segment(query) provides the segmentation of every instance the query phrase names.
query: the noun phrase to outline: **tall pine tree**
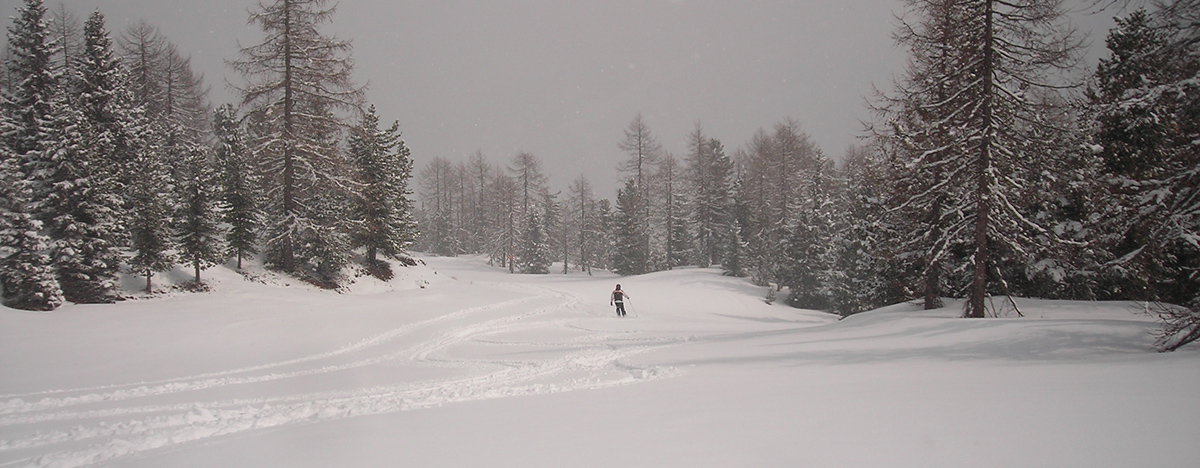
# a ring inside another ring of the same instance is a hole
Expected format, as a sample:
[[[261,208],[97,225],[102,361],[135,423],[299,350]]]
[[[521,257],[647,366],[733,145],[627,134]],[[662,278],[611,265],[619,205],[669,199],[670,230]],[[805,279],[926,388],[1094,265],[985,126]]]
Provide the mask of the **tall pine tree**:
[[[411,177],[412,163],[409,150],[400,138],[397,121],[386,129],[379,129],[379,121],[375,108],[371,106],[349,139],[350,158],[355,167],[358,182],[360,187],[353,217],[356,223],[353,246],[366,248],[366,261],[369,268],[385,279],[391,276],[390,268],[378,262],[377,255],[381,253],[390,257],[401,255],[416,240],[417,232],[409,194],[408,181]]]
[[[331,266],[330,250],[338,242],[317,233],[333,235],[338,229],[324,210],[333,209],[326,197],[346,185],[339,169],[345,165],[332,136],[344,125],[335,112],[359,109],[364,90],[352,83],[351,43],[322,35],[318,28],[333,18],[334,10],[326,0],[277,0],[270,3],[259,3],[249,19],[266,33],[263,42],[242,49],[240,59],[230,64],[248,80],[241,90],[243,103],[251,107],[255,125],[251,148],[265,176],[267,203],[265,207],[271,226],[271,234],[267,241],[269,263],[287,272],[297,272],[303,263]],[[301,242],[322,247],[302,249],[310,254],[321,252],[324,259],[298,257]]]
[[[245,258],[258,253],[257,244],[261,230],[262,217],[259,207],[258,180],[250,164],[245,132],[232,105],[227,104],[218,108],[214,114],[213,130],[215,139],[214,156],[217,167],[224,221],[229,227],[225,235],[226,256],[236,258],[238,270],[242,269]]]
[[[208,154],[201,147],[193,146],[188,150],[182,165],[181,176],[177,192],[180,197],[175,216],[174,236],[180,260],[193,268],[195,287],[201,287],[201,270],[216,265],[224,259],[224,251],[222,241],[223,230],[220,224],[221,218],[219,191],[219,185],[216,174],[209,162]]]

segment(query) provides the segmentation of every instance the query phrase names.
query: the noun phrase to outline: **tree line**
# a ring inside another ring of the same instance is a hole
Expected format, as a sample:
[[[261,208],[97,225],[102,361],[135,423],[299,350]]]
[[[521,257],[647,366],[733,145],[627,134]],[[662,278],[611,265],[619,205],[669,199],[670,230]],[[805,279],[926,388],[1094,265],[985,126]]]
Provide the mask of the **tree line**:
[[[382,255],[411,263],[405,252],[417,235],[408,185],[413,163],[396,124],[382,128],[375,108],[364,101],[365,89],[352,83],[351,43],[322,34],[319,27],[335,14],[325,0],[290,0],[258,5],[249,18],[264,31],[264,42],[244,48],[229,65],[244,76],[239,103],[211,108],[202,77],[192,69],[189,59],[156,28],[141,21],[112,38],[98,9],[82,23],[62,5],[51,13],[40,0],[25,0],[8,30],[0,87],[0,284],[7,307],[50,311],[64,302],[101,303],[119,299],[117,277],[121,271],[146,277],[146,292],[152,291],[154,274],[182,265],[194,270],[194,287],[203,288],[201,270],[233,259],[241,271],[244,259],[262,252],[268,266],[321,286],[335,288],[346,281],[346,269],[353,264],[384,279],[392,274]]]
[[[505,166],[491,164],[480,152],[459,164],[438,157],[420,172],[422,250],[444,255],[480,252],[514,272],[545,273],[552,262],[562,261],[564,271],[603,268],[628,276],[687,265],[719,265],[728,275],[747,276],[773,293],[787,289],[788,304],[847,315],[902,301],[921,300],[927,308],[942,307],[943,297],[964,298],[964,317],[1022,313],[1011,296],[1069,299],[1154,301],[1167,324],[1158,345],[1169,350],[1200,337],[1200,88],[1200,1],[1163,1],[1124,13],[1106,39],[1109,53],[1091,73],[1081,73],[1082,36],[1070,26],[1060,0],[907,0],[894,37],[909,54],[909,65],[893,84],[869,99],[874,118],[867,122],[863,144],[849,149],[838,166],[790,119],[758,133],[730,154],[697,123],[681,159],[665,151],[640,114],[629,124],[617,146],[628,156],[618,167],[622,181],[613,201],[598,195],[582,174],[563,193],[552,191],[535,156],[521,152]]]

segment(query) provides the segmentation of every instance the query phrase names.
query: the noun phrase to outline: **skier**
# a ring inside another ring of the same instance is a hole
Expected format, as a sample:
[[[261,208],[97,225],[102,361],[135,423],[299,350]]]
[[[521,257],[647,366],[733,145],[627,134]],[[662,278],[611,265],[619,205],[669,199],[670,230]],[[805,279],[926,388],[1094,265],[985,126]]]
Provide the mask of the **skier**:
[[[610,300],[610,306],[615,304],[618,317],[624,317],[626,313],[624,306],[624,299],[630,295],[621,290],[621,285],[617,283],[615,290],[612,292]]]

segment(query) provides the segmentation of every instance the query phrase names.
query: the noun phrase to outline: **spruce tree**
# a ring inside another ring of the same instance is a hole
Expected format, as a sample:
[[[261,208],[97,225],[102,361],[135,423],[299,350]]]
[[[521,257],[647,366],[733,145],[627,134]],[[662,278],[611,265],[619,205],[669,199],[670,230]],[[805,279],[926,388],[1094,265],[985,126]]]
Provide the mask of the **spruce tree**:
[[[45,253],[49,248],[49,239],[40,234],[41,224],[28,210],[28,184],[19,178],[21,171],[15,165],[17,161],[5,144],[0,144],[0,290],[2,294],[0,301],[4,306],[26,310],[46,311],[55,309],[62,304],[64,299],[50,262]]]
[[[886,275],[887,255],[882,245],[885,239],[893,234],[887,221],[883,195],[885,188],[884,167],[871,150],[851,146],[846,155],[841,172],[842,189],[838,191],[840,216],[835,218],[832,239],[831,308],[841,315],[846,316],[907,299],[905,297],[887,298]]]
[[[193,267],[196,288],[201,287],[200,271],[223,261],[222,229],[220,225],[222,214],[219,205],[219,186],[216,173],[210,165],[208,155],[202,148],[193,146],[187,150],[182,166],[177,192],[180,197],[175,216],[174,236],[180,261]]]
[[[214,114],[213,126],[215,139],[214,156],[221,188],[220,197],[225,222],[229,227],[225,234],[226,256],[236,258],[239,271],[243,266],[243,259],[258,253],[257,246],[262,220],[257,189],[259,182],[249,163],[249,151],[246,145],[245,132],[232,105],[227,104],[218,108]]]
[[[1200,142],[1200,38],[1200,1],[1179,0],[1160,4],[1160,9],[1149,15],[1139,11],[1120,21],[1107,40],[1112,56],[1101,61],[1096,74],[1098,88],[1092,100],[1097,122],[1096,138],[1105,172],[1114,182],[1109,197],[1120,202],[1114,216],[1113,238],[1108,241],[1114,259],[1108,263],[1137,298],[1176,304],[1184,307],[1165,306],[1160,309],[1165,324],[1156,346],[1167,352],[1200,339],[1200,240]]]
[[[633,183],[634,193],[628,196],[635,196],[639,207],[639,211],[625,213],[625,223],[633,225],[628,229],[637,230],[642,245],[627,245],[626,248],[637,249],[637,252],[628,252],[629,258],[637,258],[639,265],[635,268],[641,273],[650,271],[654,254],[652,250],[652,186],[654,181],[652,170],[663,155],[661,145],[639,112],[624,131],[624,138],[617,146],[628,154],[628,158],[618,169]]]
[[[54,107],[56,112],[47,134],[46,149],[51,165],[41,186],[46,190],[40,196],[39,209],[51,240],[51,255],[64,296],[69,301],[79,303],[107,303],[115,300],[120,257],[115,241],[117,237],[120,200],[117,195],[109,191],[100,169],[103,161],[96,152],[95,134],[81,113],[60,100]]]
[[[542,215],[533,209],[527,217],[526,225],[521,236],[521,243],[517,255],[517,262],[522,273],[531,274],[547,274],[553,258],[553,253],[549,243],[549,238],[542,220]]]
[[[19,179],[32,181],[37,172],[48,170],[49,163],[43,160],[42,142],[47,141],[45,123],[51,121],[52,113],[51,107],[56,91],[58,80],[51,63],[54,45],[51,41],[45,16],[46,10],[41,0],[26,0],[24,7],[19,7],[7,34],[9,59],[6,63],[11,80],[15,83],[5,94],[3,113],[5,120],[2,130],[4,139],[11,150],[10,157],[17,159],[17,164],[12,168],[18,172]],[[43,191],[42,187],[30,187],[36,193]]]
[[[141,136],[143,141],[130,164],[129,180],[138,181],[128,187],[128,202],[131,215],[127,222],[133,256],[128,261],[130,273],[146,277],[146,294],[152,293],[153,274],[169,270],[175,266],[175,257],[172,251],[171,217],[174,210],[172,199],[173,188],[170,173],[164,162],[163,147],[160,137],[148,133]]]
[[[366,247],[366,261],[368,268],[385,280],[391,277],[390,269],[376,259],[378,254],[394,257],[402,254],[415,240],[417,235],[416,226],[408,197],[411,192],[408,187],[412,165],[409,151],[400,137],[397,121],[386,129],[379,129],[379,119],[372,105],[365,114],[349,140],[350,159],[355,166],[359,190],[353,215],[356,224],[353,240],[353,247]]]
[[[626,183],[624,188],[618,191],[616,207],[616,211],[613,215],[613,234],[612,267],[613,271],[621,275],[637,275],[646,273],[650,271],[650,263],[649,252],[644,248],[647,244],[648,233],[644,224],[638,222],[644,212],[644,200],[634,178],[629,178]]]
[[[120,214],[122,200],[113,183],[115,174],[103,152],[112,149],[105,126],[114,120],[108,114],[112,94],[119,82],[102,16],[96,13],[85,24],[84,46],[79,71],[77,104],[72,104],[65,95],[56,98],[44,146],[50,165],[42,185],[45,191],[40,195],[42,216],[52,241],[52,256],[66,300],[79,303],[101,303],[114,301],[120,258],[117,243],[121,235]]]
[[[689,154],[688,158],[691,193],[690,218],[694,227],[694,244],[696,261],[699,266],[705,267],[722,262],[732,232],[731,206],[733,190],[733,163],[724,153],[724,148],[719,140],[706,138],[698,123],[695,130],[688,138]]]

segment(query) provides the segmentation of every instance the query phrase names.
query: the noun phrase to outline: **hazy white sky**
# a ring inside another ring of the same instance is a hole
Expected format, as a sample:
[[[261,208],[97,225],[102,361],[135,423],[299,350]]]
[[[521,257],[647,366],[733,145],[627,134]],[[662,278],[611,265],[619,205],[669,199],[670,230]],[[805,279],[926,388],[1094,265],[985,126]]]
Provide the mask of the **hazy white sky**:
[[[639,111],[667,150],[682,156],[686,150],[684,139],[698,121],[730,151],[743,144],[759,128],[793,117],[828,155],[838,157],[862,130],[859,121],[870,117],[863,104],[875,86],[886,89],[905,64],[905,51],[895,47],[891,37],[900,0],[761,0],[739,1],[697,0],[416,0],[342,0],[327,32],[353,41],[357,81],[369,84],[367,96],[385,120],[397,119],[419,167],[437,155],[459,160],[479,149],[492,161],[505,162],[517,151],[529,151],[542,159],[554,185],[561,188],[583,173],[610,198],[615,187],[615,165],[626,157],[616,146],[629,122]],[[140,18],[159,27],[181,50],[191,53],[195,67],[206,76],[214,103],[233,102],[237,97],[225,82],[241,83],[222,63],[237,56],[238,44],[257,44],[261,33],[245,23],[254,0],[64,0],[64,4],[82,19],[99,7],[114,35]],[[1076,15],[1081,27],[1099,27],[1092,35],[1093,49],[1103,50],[1103,36],[1110,22],[1094,16]],[[0,16],[7,26],[19,0],[0,0]],[[59,1],[45,0],[52,9]]]

